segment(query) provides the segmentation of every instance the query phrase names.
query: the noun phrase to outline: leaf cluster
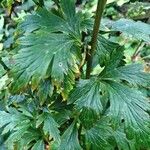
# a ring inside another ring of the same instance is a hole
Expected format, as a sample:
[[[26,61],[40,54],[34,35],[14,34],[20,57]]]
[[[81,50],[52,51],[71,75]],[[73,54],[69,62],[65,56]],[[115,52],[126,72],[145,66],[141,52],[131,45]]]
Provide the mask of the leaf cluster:
[[[4,108],[0,108],[0,121],[1,137],[4,137],[6,149],[29,150],[43,150],[47,149],[58,150],[80,150],[84,149],[99,150],[112,150],[116,149],[123,150],[136,150],[150,147],[150,118],[149,114],[150,110],[150,105],[148,99],[140,90],[140,88],[150,88],[150,74],[144,72],[142,64],[126,64],[124,54],[124,47],[108,38],[112,34],[120,32],[124,34],[149,43],[150,37],[150,25],[125,19],[119,20],[110,24],[102,24],[103,28],[99,31],[96,48],[93,58],[92,71],[89,79],[86,78],[86,65],[88,60],[86,56],[90,49],[93,21],[93,15],[89,18],[88,14],[76,10],[75,4],[75,0],[60,0],[59,5],[57,9],[48,10],[42,7],[38,7],[34,13],[25,16],[24,21],[19,23],[16,31],[17,37],[12,56],[12,63],[8,71],[0,62],[0,80],[7,74],[10,82],[4,84],[6,89],[0,88],[0,91],[4,90],[8,91],[6,95],[0,94],[0,99],[5,103]]]

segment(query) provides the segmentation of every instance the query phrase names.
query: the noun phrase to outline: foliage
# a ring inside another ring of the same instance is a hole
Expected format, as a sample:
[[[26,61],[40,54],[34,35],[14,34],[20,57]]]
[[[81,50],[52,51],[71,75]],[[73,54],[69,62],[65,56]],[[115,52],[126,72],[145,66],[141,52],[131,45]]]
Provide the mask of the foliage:
[[[21,3],[20,1],[3,1],[3,6],[6,6],[9,12],[7,16],[1,14],[0,25],[0,38],[2,47],[0,53],[0,136],[0,149],[21,150],[79,150],[83,149],[98,150],[112,150],[116,149],[123,150],[135,150],[146,149],[150,147],[150,118],[149,114],[150,110],[149,97],[144,93],[150,89],[150,75],[144,68],[142,63],[129,63],[126,59],[126,50],[128,45],[136,43],[140,44],[144,42],[146,51],[150,38],[150,26],[143,22],[129,19],[109,20],[105,18],[101,22],[100,30],[97,34],[95,48],[91,54],[91,38],[93,38],[93,29],[94,19],[96,24],[98,20],[94,18],[94,13],[86,9],[94,2],[89,2],[83,1],[83,10],[79,9],[75,0],[46,1],[34,0],[34,3],[25,1]],[[20,12],[14,18],[16,6],[13,6],[17,3],[21,9],[30,4],[29,8],[24,9],[24,12]],[[88,68],[89,55],[91,56],[92,63],[90,77],[88,79],[86,73]],[[123,1],[119,1],[116,5],[123,5]],[[109,1],[106,7],[115,2]],[[125,45],[123,43],[125,39],[129,43]],[[103,13],[107,16],[107,10]],[[12,18],[9,20],[5,19],[8,17]],[[8,21],[7,25],[4,23]]]

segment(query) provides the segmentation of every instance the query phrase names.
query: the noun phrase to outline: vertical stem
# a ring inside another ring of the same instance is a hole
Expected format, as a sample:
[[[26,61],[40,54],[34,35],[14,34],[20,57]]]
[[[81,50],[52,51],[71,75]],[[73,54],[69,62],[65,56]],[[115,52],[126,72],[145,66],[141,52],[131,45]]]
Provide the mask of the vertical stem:
[[[96,48],[97,42],[98,32],[99,34],[100,23],[102,16],[105,5],[107,1],[108,0],[98,0],[97,8],[96,13],[95,21],[94,25],[92,38],[91,43],[91,51],[90,49],[87,55],[87,62],[86,77],[87,79],[90,78],[90,74],[92,70],[92,65],[93,55]]]

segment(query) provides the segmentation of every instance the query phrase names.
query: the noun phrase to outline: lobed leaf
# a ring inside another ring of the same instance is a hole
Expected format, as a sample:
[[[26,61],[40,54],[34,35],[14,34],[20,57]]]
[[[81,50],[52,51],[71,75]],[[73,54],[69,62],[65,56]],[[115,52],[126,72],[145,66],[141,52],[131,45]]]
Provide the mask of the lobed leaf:
[[[77,109],[81,109],[84,108],[95,111],[98,115],[99,114],[102,112],[103,108],[103,107],[100,100],[100,92],[99,83],[94,79],[90,79],[92,80],[84,80],[80,81],[79,85],[77,87],[72,93],[69,100],[68,99],[69,103],[70,103],[74,102],[72,103],[76,104]]]
[[[143,70],[144,70],[141,64],[130,64],[132,65],[128,65],[116,68],[114,70],[110,70],[112,71],[106,73],[105,77],[107,78],[111,78],[115,80],[124,80],[130,83],[130,84],[137,85],[141,85],[145,86],[150,85],[150,76],[149,74],[144,72]]]
[[[65,0],[62,0],[61,3],[62,10],[64,15],[63,18],[54,14],[46,9],[40,8],[38,10],[35,14],[29,15],[26,17],[24,22],[20,24],[19,28],[24,31],[25,30],[30,33],[25,33],[23,37],[20,38],[18,42],[19,46],[19,50],[17,54],[13,57],[15,63],[11,71],[10,77],[13,77],[14,81],[12,85],[12,91],[15,92],[19,91],[27,87],[31,82],[32,90],[36,89],[41,80],[45,80],[47,78],[52,78],[54,84],[59,88],[61,87],[61,83],[65,80],[65,87],[68,86],[70,88],[63,90],[62,94],[65,100],[67,95],[72,88],[72,83],[73,85],[75,79],[73,75],[70,80],[70,74],[72,74],[78,70],[77,63],[77,55],[76,53],[78,48],[81,44],[81,40],[79,26],[80,22],[78,17],[76,16],[75,9],[75,1],[72,0],[66,3],[66,2]],[[65,7],[67,3],[69,7]]]
[[[149,42],[150,40],[150,25],[139,21],[138,22],[132,21],[134,20],[125,19],[121,19],[113,23],[112,24],[112,30],[117,31],[119,31],[128,35],[137,39],[147,41],[145,42]]]
[[[6,72],[0,63],[0,79]]]
[[[118,149],[121,150],[136,150],[135,145],[135,144],[132,140],[128,140],[125,133],[123,132],[125,131],[123,131],[119,129],[113,132],[113,137],[114,137],[117,144]]]
[[[42,114],[39,116],[38,115],[38,119],[36,123],[36,127],[40,127],[38,126],[41,125],[43,122],[43,130],[46,136],[48,134],[50,137],[55,138],[53,139],[59,143],[60,141],[60,137],[58,128],[59,126],[55,121],[50,114],[46,113],[44,113]]]
[[[107,39],[102,36],[99,35],[98,38],[97,46],[96,51],[97,56],[98,54],[98,58],[100,62],[100,64],[102,64],[109,58],[111,53],[115,50],[118,50],[120,48],[119,44],[113,42]]]
[[[48,10],[40,8],[35,14],[28,15],[24,18],[24,22],[20,23],[18,29],[21,30],[28,32],[30,32],[34,31],[38,29],[41,29],[45,31],[51,32],[55,32],[62,31],[64,28],[65,30],[65,19],[64,21],[61,17],[57,16],[51,12],[48,11]]]
[[[38,89],[38,93],[37,94],[40,100],[41,104],[42,104],[46,101],[48,97],[52,96],[54,88],[51,82],[49,81],[51,80],[46,80],[44,81],[45,80],[41,81]]]
[[[148,102],[141,92],[138,91],[127,86],[120,84],[121,83],[109,82],[107,81],[108,84],[106,84],[109,95],[110,101],[109,115],[110,115],[114,124],[120,124],[124,122],[127,133],[131,135],[132,136],[141,136],[138,141],[144,139],[142,140],[148,139],[149,129],[149,121],[150,117],[147,111],[150,110],[150,106]]]
[[[66,35],[62,34],[51,33],[39,31],[37,33],[31,34],[20,39],[21,45],[25,46],[25,48],[20,49],[18,54],[16,54],[14,58],[15,62],[15,66],[13,68],[11,72],[13,77],[15,81],[13,87],[13,91],[17,91],[27,86],[31,78],[31,83],[34,90],[37,87],[41,80],[46,78],[50,76],[55,80],[59,81],[60,82],[64,80],[64,75],[67,74],[68,70],[74,65],[74,60],[73,55],[70,51],[74,43],[75,42]]]
[[[108,141],[109,138],[112,133],[112,129],[109,127],[109,123],[108,120],[107,120],[104,118],[100,119],[95,125],[95,126],[88,130],[87,129],[85,134],[87,142],[91,143],[92,145],[92,147],[94,150],[99,149],[103,149],[105,150],[112,149],[112,147]]]
[[[31,130],[25,132],[25,133],[19,141],[18,146],[18,150],[22,150],[23,149],[27,150],[31,147],[31,143],[35,141],[38,141],[40,136],[41,136],[40,133],[35,130],[31,129],[33,130],[29,129]]]
[[[64,133],[61,138],[61,143],[59,147],[59,150],[67,150],[65,149],[70,150],[82,150],[82,149],[79,143],[78,136],[78,131],[77,126],[75,122],[73,122]]]
[[[61,0],[60,2],[62,10],[63,10],[65,17],[66,20],[69,20],[70,23],[72,21],[76,18],[74,18],[76,14],[75,9],[75,0],[71,0],[69,1],[65,0]]]

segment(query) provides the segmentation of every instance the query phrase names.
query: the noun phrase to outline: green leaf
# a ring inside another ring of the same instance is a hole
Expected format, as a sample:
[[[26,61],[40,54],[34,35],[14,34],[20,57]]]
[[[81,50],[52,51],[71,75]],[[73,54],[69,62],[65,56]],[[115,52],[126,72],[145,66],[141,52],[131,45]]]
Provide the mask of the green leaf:
[[[14,109],[10,108],[12,109],[9,109],[8,113],[4,112],[5,111],[0,111],[0,127],[4,127],[3,128],[2,134],[6,134],[6,132],[8,136],[6,142],[5,142],[8,149],[13,149],[14,144],[18,144],[18,145],[20,149],[21,150],[26,148],[27,149],[31,147],[33,145],[29,142],[32,142],[39,139],[41,137],[41,133],[36,129],[34,128],[32,120],[33,120],[33,116],[26,110],[22,108],[18,110]],[[19,112],[20,111],[22,112]]]
[[[82,149],[79,143],[78,136],[78,131],[77,126],[75,122],[73,122],[70,126],[64,133],[61,138],[61,143],[59,149],[60,150],[67,150],[65,149],[70,150],[82,150]]]
[[[97,113],[93,111],[93,110],[85,108],[83,108],[82,112],[81,112],[79,117],[82,125],[83,125],[84,128],[88,128],[89,129],[94,126],[94,125],[97,121],[99,118],[100,117],[96,114]]]
[[[28,118],[16,110],[14,109],[10,109],[10,111],[11,112],[7,113],[4,111],[0,111],[0,127],[1,127],[5,126],[3,130],[3,134],[8,132],[14,130],[14,128],[21,124],[20,122],[24,123],[25,125],[28,124],[29,120]]]
[[[18,29],[21,30],[28,32],[31,32],[38,29],[41,29],[45,31],[51,32],[55,32],[62,31],[64,29],[65,32],[65,19],[64,21],[61,17],[57,16],[51,12],[47,11],[49,10],[43,9],[40,8],[36,13],[36,14],[27,15],[25,18],[24,22],[20,23]]]
[[[19,48],[18,54],[13,57],[15,63],[10,74],[13,78],[15,82],[13,82],[12,87],[12,92],[17,92],[27,87],[29,82],[30,82],[33,90],[35,90],[40,82],[42,80],[46,79],[50,77],[55,85],[56,85],[58,89],[65,88],[61,86],[63,81],[67,80],[65,87],[67,86],[68,88],[62,91],[61,92],[65,100],[72,87],[71,83],[72,85],[75,79],[74,77],[70,80],[68,76],[69,74],[73,74],[78,71],[77,63],[78,59],[76,53],[78,48],[81,44],[81,39],[79,29],[79,25],[80,23],[76,17],[75,22],[70,22],[68,16],[69,14],[68,9],[66,10],[64,5],[65,1],[61,1],[63,11],[67,18],[62,18],[45,9],[40,8],[35,14],[29,15],[26,17],[24,22],[20,25],[19,29],[24,30],[31,32],[32,33],[25,33],[23,37],[18,40]],[[67,5],[75,7],[73,1],[69,1]],[[73,17],[75,14],[75,8],[74,11]],[[78,28],[75,27],[78,26]]]
[[[132,21],[134,20],[125,19],[121,19],[113,23],[112,24],[112,30],[117,31],[119,31],[130,36],[140,40],[145,40],[143,41],[149,42],[150,40],[150,25],[139,21],[138,22]]]
[[[79,29],[80,25],[80,20],[79,16],[76,15],[75,4],[75,0],[68,0],[70,1],[66,0],[61,0],[60,3],[62,9],[64,13],[64,17],[66,21],[66,23],[68,30],[70,33],[70,34],[74,33],[77,37],[80,37],[80,27]]]
[[[57,123],[60,125],[64,124],[65,122],[69,120],[72,114],[71,111],[61,107],[61,109],[57,111],[58,112],[54,114],[54,117]]]
[[[0,111],[0,128],[9,123],[10,123],[10,119],[11,115],[10,114],[5,112],[6,111]]]
[[[51,80],[44,80],[46,81],[41,81],[41,82],[38,89],[38,93],[37,94],[40,100],[41,105],[42,104],[46,101],[49,96],[52,96],[54,88],[51,82],[49,81]]]
[[[142,66],[143,65],[137,64],[130,64],[132,65],[128,65],[121,67],[116,68],[106,73],[107,74],[103,77],[110,78],[111,78],[118,81],[120,80],[124,80],[130,83],[130,84],[137,85],[141,85],[145,86],[150,85],[150,74],[144,72],[144,70]]]
[[[73,70],[68,70],[67,76],[66,74],[64,77],[64,81],[61,85],[60,91],[62,91],[62,95],[64,100],[68,99],[68,95],[69,95],[71,90],[72,90],[75,83],[74,81],[75,81],[76,74],[79,74],[79,71],[77,66],[74,66],[75,67],[77,68],[73,68],[73,67],[73,65],[71,69]]]
[[[60,141],[60,137],[58,128],[59,126],[52,117],[49,113],[45,113],[41,114],[39,117],[38,115],[38,119],[36,123],[36,127],[40,127],[38,126],[41,125],[43,122],[43,130],[45,135],[49,134],[49,136],[53,138],[53,139],[59,143]]]
[[[21,143],[24,138],[23,137],[31,126],[31,122],[29,118],[25,115],[23,114],[24,112],[25,111],[21,112],[20,112],[15,109],[10,108],[8,112],[9,113],[3,112],[5,111],[0,111],[0,127],[3,127],[3,130],[1,134],[11,133],[6,135],[10,135],[7,138],[6,143],[6,147],[7,145],[8,149],[13,149],[14,144],[17,142],[18,144],[22,144]],[[25,145],[22,145],[24,148],[25,146],[28,143],[25,143]],[[38,137],[37,134],[36,137]]]
[[[69,100],[68,99],[69,103],[74,103],[78,109],[86,108],[90,110],[91,109],[97,113],[98,114],[102,112],[103,108],[103,107],[100,100],[100,95],[99,82],[96,81],[96,79],[93,79],[89,80],[81,80],[78,85],[72,93]]]
[[[112,133],[112,129],[109,126],[108,118],[103,118],[99,120],[95,125],[95,126],[88,130],[86,130],[85,134],[87,142],[91,144],[92,144],[92,146],[95,150],[98,149],[102,149],[106,150],[111,149],[111,146],[108,141],[109,138]]]
[[[64,13],[66,21],[67,20],[69,20],[69,22],[73,21],[75,18],[75,0],[68,0],[70,1],[66,0],[61,0],[60,5],[61,3],[61,7]]]
[[[106,67],[105,66],[106,70],[107,71],[112,70],[118,67],[126,65],[125,64],[125,63],[123,59],[125,58],[124,55],[124,48],[122,47],[117,48],[119,49],[114,49],[110,55],[110,57],[108,57],[108,58],[105,65]]]
[[[114,137],[117,144],[117,146],[119,149],[120,150],[136,150],[136,149],[134,145],[135,143],[132,141],[127,139],[126,135],[123,131],[122,133],[122,129],[121,131],[120,129],[113,132],[113,137]]]
[[[148,142],[149,137],[148,135],[150,132],[148,125],[149,127],[149,120],[150,118],[148,113],[147,112],[149,109],[150,111],[150,106],[148,102],[141,92],[138,91],[127,86],[117,83],[110,81],[111,82],[108,81],[106,82],[110,84],[106,84],[108,93],[109,93],[110,102],[109,115],[111,116],[113,124],[119,124],[124,123],[126,131],[132,138],[137,136],[138,137],[137,140],[139,143],[145,142],[147,140]]]
[[[18,54],[16,54],[14,58],[15,64],[15,65],[12,70],[12,77],[13,75],[15,81],[13,87],[13,91],[16,91],[21,89],[27,86],[30,80],[32,80],[31,83],[34,90],[38,85],[41,80],[46,78],[50,76],[55,80],[61,83],[64,79],[64,75],[67,74],[68,70],[75,64],[73,56],[71,52],[70,51],[74,43],[75,42],[66,35],[62,34],[57,34],[40,31],[37,32],[33,34],[32,34],[30,34],[20,39],[20,44],[26,47],[21,49],[20,49]]]
[[[105,68],[103,70],[100,74],[99,76],[104,77],[106,76],[107,78],[106,74],[110,74],[108,73],[114,70],[118,67],[124,65],[124,61],[123,60],[124,56],[124,52],[123,49],[124,51],[123,47],[120,47],[117,49],[112,50],[112,51],[106,59],[104,63],[105,64]]]
[[[1,65],[0,63],[0,79],[6,72],[4,69]]]
[[[39,131],[38,133],[37,131],[32,129],[31,131],[31,129],[25,132],[25,133],[20,140],[18,144],[18,150],[22,150],[25,149],[26,150],[30,148],[31,146],[31,142],[38,141],[39,137],[41,136]]]
[[[42,140],[40,140],[36,142],[34,146],[33,146],[31,150],[45,150],[44,145],[44,141]]]
[[[71,9],[66,5],[73,5],[72,7],[74,8],[75,6],[73,2],[73,0],[65,2],[67,0],[62,0],[61,4],[62,6],[63,12],[64,10],[65,17],[63,18],[52,13],[52,12],[42,8],[39,8],[35,14],[28,15],[25,17],[25,21],[19,24],[19,28],[18,26],[19,31],[23,31],[27,33],[30,32],[32,32],[38,29],[42,29],[43,31],[50,32],[60,32],[67,33],[71,34],[77,38],[80,38],[80,34],[79,30],[80,24],[80,18],[75,15],[75,9]],[[71,15],[69,11],[73,12],[71,13]]]
[[[113,42],[107,39],[102,36],[99,35],[98,38],[96,53],[98,56],[98,58],[100,62],[100,64],[102,64],[109,58],[111,53],[115,50],[118,50],[120,48],[119,44]]]
[[[24,124],[24,126],[20,128],[16,131],[12,133],[11,134],[6,141],[6,144],[8,147],[9,148],[13,146],[15,142],[21,141],[20,140],[27,130],[28,130],[29,126],[30,125],[26,125],[26,127]]]

